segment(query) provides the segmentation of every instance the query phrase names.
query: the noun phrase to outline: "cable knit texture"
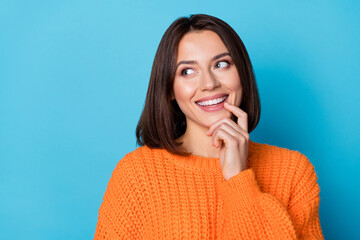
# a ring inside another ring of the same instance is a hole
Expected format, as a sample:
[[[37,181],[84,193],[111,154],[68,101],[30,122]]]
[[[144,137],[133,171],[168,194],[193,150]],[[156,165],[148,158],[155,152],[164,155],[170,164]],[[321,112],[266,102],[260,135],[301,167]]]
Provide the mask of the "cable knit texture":
[[[112,174],[99,211],[99,216],[94,239],[248,239],[323,239],[319,218],[319,188],[314,168],[306,156],[298,152],[266,144],[256,143],[250,140],[248,154],[247,169],[226,181],[223,177],[220,163],[218,158],[209,158],[192,155],[185,157],[172,154],[163,149],[151,149],[147,146],[143,146],[126,155],[120,160]]]

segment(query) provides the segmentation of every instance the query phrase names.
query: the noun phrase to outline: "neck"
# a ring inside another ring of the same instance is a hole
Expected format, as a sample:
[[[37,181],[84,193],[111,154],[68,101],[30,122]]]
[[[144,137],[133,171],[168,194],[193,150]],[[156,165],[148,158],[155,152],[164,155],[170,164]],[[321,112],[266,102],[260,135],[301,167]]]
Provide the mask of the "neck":
[[[186,151],[194,155],[199,156],[211,158],[218,158],[219,156],[219,149],[212,146],[212,137],[207,135],[206,134],[208,128],[204,127],[193,127],[192,125],[188,125],[185,133],[180,137],[179,137],[177,141],[182,143],[181,147]]]

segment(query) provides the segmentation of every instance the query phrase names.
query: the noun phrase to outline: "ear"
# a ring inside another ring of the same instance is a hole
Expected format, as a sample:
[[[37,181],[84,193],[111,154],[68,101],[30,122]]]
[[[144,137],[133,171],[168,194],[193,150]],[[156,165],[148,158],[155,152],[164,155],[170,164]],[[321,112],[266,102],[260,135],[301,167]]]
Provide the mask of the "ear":
[[[175,97],[173,91],[171,93],[171,98],[170,99],[171,101],[175,100]]]

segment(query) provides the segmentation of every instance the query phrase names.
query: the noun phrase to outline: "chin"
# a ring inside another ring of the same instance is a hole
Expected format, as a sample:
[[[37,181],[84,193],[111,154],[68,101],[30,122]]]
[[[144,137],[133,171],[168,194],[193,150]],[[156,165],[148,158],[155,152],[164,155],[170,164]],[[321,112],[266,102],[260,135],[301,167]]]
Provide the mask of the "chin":
[[[216,122],[220,120],[225,118],[229,118],[233,120],[232,116],[233,114],[227,111],[226,113],[216,116],[209,117],[202,122],[204,122],[204,126],[209,127]]]

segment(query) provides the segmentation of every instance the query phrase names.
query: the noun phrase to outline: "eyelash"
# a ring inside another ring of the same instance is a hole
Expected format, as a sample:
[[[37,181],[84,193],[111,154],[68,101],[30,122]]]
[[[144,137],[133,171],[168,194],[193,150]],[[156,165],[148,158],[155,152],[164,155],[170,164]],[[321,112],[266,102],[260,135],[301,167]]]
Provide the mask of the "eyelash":
[[[190,68],[185,68],[181,70],[180,73],[181,76],[186,76],[184,73],[185,70],[192,69]],[[228,63],[226,64],[230,65],[230,62],[226,60],[221,60],[223,61],[218,61],[215,65],[216,67],[219,63],[223,62]]]

